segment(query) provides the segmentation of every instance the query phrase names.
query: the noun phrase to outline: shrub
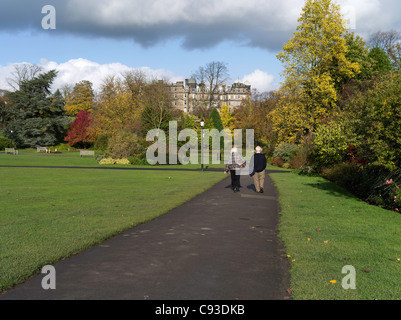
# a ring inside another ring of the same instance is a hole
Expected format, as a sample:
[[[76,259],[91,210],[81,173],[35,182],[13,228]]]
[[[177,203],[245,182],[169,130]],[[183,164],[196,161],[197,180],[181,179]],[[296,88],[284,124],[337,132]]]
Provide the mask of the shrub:
[[[272,162],[272,165],[280,167],[284,167],[283,166],[285,162],[283,159],[279,158],[273,158],[271,164]]]
[[[97,150],[106,151],[108,146],[108,137],[104,135],[102,135],[95,141],[94,145],[94,149]]]
[[[343,187],[364,201],[383,207],[387,209],[397,211],[401,210],[401,193],[400,189],[401,183],[401,171],[392,171],[382,166],[368,165],[370,166],[363,166],[357,163],[349,161],[349,162],[332,166],[333,167],[323,169],[321,175],[331,181]]]
[[[276,148],[273,154],[273,158],[280,158],[286,162],[290,162],[296,155],[299,151],[299,149],[298,145],[294,144],[290,144],[286,143],[281,145]]]
[[[5,137],[0,137],[0,150],[4,150],[4,149],[9,147],[11,143],[10,139],[9,139]]]
[[[99,164],[102,165],[119,164],[131,164],[129,160],[125,158],[121,159],[115,159],[108,157],[110,158],[105,158],[101,160],[100,160]]]
[[[342,125],[338,123],[332,122],[332,123],[321,125],[316,131],[313,143],[313,150],[312,150],[309,158],[314,165],[319,168],[332,166],[332,165],[341,163],[346,160],[348,153],[347,149],[350,143],[350,139],[348,138]]]
[[[139,137],[135,133],[127,132],[119,132],[108,140],[108,145],[107,152],[110,157],[116,159],[124,158],[128,158],[142,151],[142,146]]]
[[[132,165],[150,165],[146,159],[145,158],[141,158],[134,156],[133,156],[128,159]]]

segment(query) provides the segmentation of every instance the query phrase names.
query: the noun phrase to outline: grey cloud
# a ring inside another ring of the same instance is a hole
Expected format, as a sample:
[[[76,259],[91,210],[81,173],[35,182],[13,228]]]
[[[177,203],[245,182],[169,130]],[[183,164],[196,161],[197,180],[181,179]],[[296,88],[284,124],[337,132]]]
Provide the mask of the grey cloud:
[[[179,38],[186,49],[210,48],[225,40],[238,42],[244,45],[258,47],[276,51],[290,38],[296,26],[304,0],[287,0],[279,2],[275,0],[196,0],[150,0],[146,1],[134,0],[51,0],[0,0],[0,31],[10,31],[28,29],[41,29],[41,20],[43,16],[41,9],[44,5],[51,4],[57,9],[57,28],[54,33],[64,33],[87,37],[103,37],[117,39],[131,39],[145,47],[152,46],[162,41]],[[395,0],[339,0],[340,4],[355,6],[357,28],[356,32],[361,33],[379,29],[400,29],[399,19],[401,4]]]

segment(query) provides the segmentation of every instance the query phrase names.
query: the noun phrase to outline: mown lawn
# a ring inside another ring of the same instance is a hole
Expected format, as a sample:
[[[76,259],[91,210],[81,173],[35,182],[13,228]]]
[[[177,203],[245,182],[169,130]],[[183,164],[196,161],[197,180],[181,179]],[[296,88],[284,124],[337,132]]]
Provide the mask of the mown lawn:
[[[23,281],[40,270],[42,266],[81,251],[133,226],[150,220],[165,213],[207,189],[225,177],[221,172],[154,171],[138,171],[44,168],[0,168],[0,291]],[[65,158],[59,162],[54,156],[47,164],[56,165],[67,163]],[[0,164],[4,157],[8,157],[4,162],[9,163],[13,156],[0,155]],[[78,157],[74,165],[90,161]],[[25,156],[18,156],[21,160]]]
[[[375,299],[384,300],[397,300],[401,298],[401,216],[397,213],[389,211],[364,203],[343,189],[320,177],[301,176],[292,172],[287,173],[275,173],[270,175],[279,191],[279,198],[281,209],[280,235],[285,245],[291,267],[291,286],[293,298],[301,300],[371,300]],[[350,274],[342,272],[343,267],[348,265],[353,266],[356,272],[355,283],[357,288],[345,290],[342,286],[342,279]]]
[[[0,154],[0,165],[7,166],[66,166],[71,167],[75,166],[80,167],[126,167],[149,168],[153,166],[148,165],[136,166],[128,165],[100,165],[96,160],[96,158],[89,156],[80,157],[79,151],[74,151],[70,152],[64,151],[61,153],[52,153],[48,154],[43,152],[39,153],[32,149],[24,149],[18,150],[20,155]],[[176,164],[178,165],[157,165],[153,168],[162,169],[174,168],[187,169],[201,169],[201,154],[198,157],[198,164],[194,164],[190,163],[186,165]],[[223,168],[224,166],[223,161],[219,164],[214,163],[212,154],[204,155],[204,168]],[[207,161],[207,157],[209,157],[208,164]]]

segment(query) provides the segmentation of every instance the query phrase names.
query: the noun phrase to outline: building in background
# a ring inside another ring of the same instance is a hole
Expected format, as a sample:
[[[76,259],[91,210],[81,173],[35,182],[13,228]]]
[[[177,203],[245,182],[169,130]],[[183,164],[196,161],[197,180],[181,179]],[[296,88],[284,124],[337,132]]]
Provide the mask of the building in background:
[[[172,93],[174,107],[175,107],[181,110],[185,113],[193,113],[195,108],[200,107],[209,107],[210,101],[212,101],[212,108],[219,108],[224,104],[226,104],[231,112],[236,108],[245,103],[246,98],[251,96],[251,86],[249,82],[239,83],[241,82],[234,83],[230,86],[223,85],[219,86],[213,95],[212,100],[210,95],[209,88],[203,83],[198,84],[193,78],[189,79],[185,79],[185,83],[182,81],[170,84],[170,89]]]

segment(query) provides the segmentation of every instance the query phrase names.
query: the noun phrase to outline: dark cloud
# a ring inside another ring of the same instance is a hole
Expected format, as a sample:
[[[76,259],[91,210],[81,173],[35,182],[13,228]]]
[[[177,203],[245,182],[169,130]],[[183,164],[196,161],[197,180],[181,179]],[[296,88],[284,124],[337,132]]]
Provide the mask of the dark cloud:
[[[183,47],[189,50],[213,47],[223,41],[236,41],[244,45],[263,48],[274,51],[279,50],[292,34],[296,25],[304,0],[287,0],[283,1],[269,0],[205,0],[201,1],[189,0],[150,0],[146,1],[128,0],[0,0],[0,31],[10,31],[30,29],[41,30],[41,22],[44,15],[41,11],[43,6],[50,4],[56,8],[57,28],[54,33],[66,33],[86,37],[103,37],[117,39],[131,39],[145,47],[153,46],[159,42],[177,38],[182,39]],[[395,0],[340,0],[341,4],[355,8],[357,31],[366,32],[370,29],[398,28],[401,5]]]

